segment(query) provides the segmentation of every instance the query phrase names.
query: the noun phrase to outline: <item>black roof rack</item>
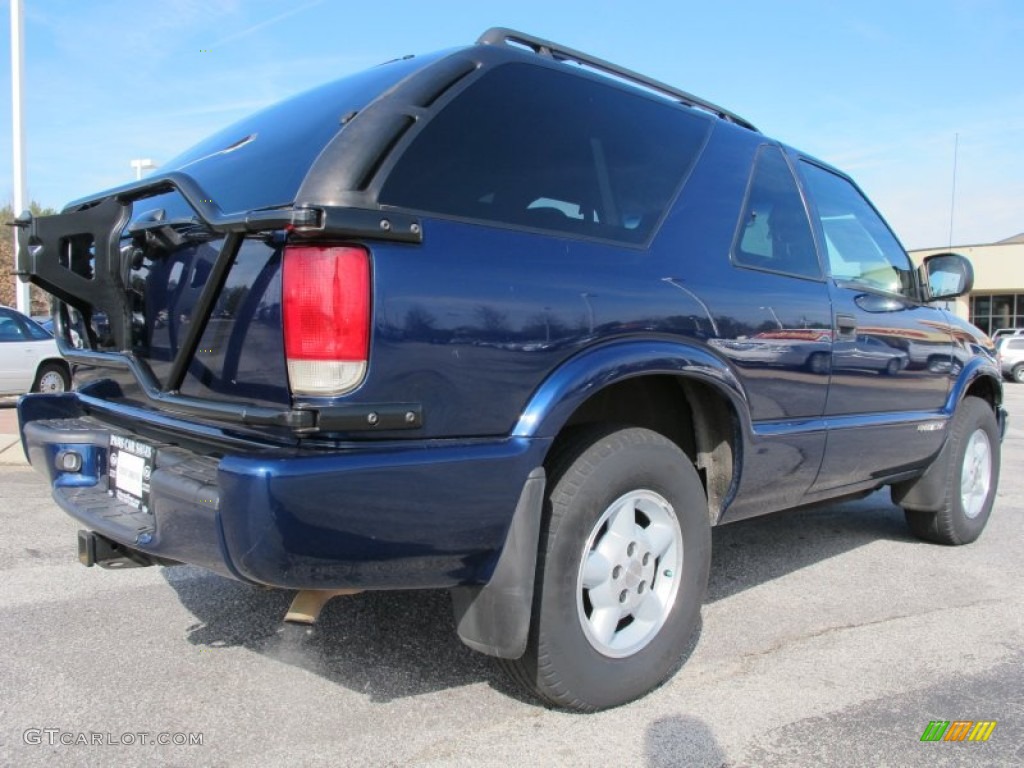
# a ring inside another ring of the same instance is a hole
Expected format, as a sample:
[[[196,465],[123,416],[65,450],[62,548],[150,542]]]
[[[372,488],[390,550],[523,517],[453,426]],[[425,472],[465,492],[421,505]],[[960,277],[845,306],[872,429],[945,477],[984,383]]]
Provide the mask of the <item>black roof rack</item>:
[[[547,56],[560,61],[569,61],[633,83],[679,101],[688,106],[699,108],[712,113],[721,118],[753,131],[757,131],[756,127],[741,117],[725,109],[691,94],[626,68],[562,45],[527,34],[506,28],[494,27],[483,33],[477,41],[478,44],[497,45],[508,45],[514,47],[525,47],[540,55]]]

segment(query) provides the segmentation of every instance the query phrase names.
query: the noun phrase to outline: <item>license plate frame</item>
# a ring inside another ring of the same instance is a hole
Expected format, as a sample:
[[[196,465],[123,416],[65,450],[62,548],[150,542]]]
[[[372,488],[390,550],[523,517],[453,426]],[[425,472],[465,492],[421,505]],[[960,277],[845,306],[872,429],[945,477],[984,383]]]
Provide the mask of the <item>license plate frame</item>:
[[[109,441],[108,464],[108,494],[144,513],[150,514],[150,481],[155,464],[156,448],[147,442],[133,438],[112,434]]]

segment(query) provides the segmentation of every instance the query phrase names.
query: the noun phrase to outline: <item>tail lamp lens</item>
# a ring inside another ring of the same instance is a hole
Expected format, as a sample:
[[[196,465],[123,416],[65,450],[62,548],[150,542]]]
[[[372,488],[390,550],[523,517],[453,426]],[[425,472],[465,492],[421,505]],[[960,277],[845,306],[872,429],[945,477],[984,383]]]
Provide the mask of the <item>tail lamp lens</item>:
[[[363,380],[367,366],[370,320],[370,270],[368,253],[364,248],[347,246],[304,246],[286,246],[283,261],[283,318],[285,349],[290,387],[293,394],[310,395],[338,395],[351,391]]]

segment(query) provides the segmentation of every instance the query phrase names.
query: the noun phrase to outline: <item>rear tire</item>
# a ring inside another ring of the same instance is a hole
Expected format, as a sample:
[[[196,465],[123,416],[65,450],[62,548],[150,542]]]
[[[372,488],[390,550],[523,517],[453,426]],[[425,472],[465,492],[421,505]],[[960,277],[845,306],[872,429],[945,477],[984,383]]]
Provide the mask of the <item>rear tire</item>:
[[[947,443],[935,462],[947,462],[948,471],[943,474],[943,486],[940,510],[936,511],[905,510],[906,519],[913,533],[924,540],[947,545],[960,545],[972,542],[979,537],[989,518],[997,487],[1000,467],[1000,446],[998,426],[992,408],[987,402],[975,397],[967,397],[962,401],[953,417]]]
[[[665,681],[682,663],[689,641],[698,627],[710,566],[710,527],[705,490],[691,462],[679,447],[658,433],[646,429],[605,427],[582,430],[565,441],[549,463],[552,482],[542,528],[531,628],[526,652],[521,659],[502,663],[530,691],[554,705],[581,711],[594,711],[622,704],[644,695]]]
[[[67,392],[71,386],[70,375],[66,365],[54,362],[45,362],[39,368],[31,392],[36,393],[60,393]]]
[[[1012,369],[1011,374],[1013,380],[1017,383],[1024,383],[1024,364],[1018,364]]]

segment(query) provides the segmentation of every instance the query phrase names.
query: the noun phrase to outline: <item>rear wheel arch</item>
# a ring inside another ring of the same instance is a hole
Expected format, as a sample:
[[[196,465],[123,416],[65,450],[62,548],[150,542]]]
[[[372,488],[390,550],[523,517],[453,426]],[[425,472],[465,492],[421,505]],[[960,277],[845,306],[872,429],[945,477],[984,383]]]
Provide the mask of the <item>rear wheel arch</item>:
[[[707,492],[710,522],[716,523],[738,482],[740,459],[740,421],[735,403],[725,394],[711,384],[685,376],[655,373],[626,379],[607,386],[593,394],[575,409],[555,438],[549,457],[557,455],[559,445],[580,429],[601,424],[645,428],[662,435],[677,445],[686,455],[697,469]]]
[[[697,468],[706,487],[712,524],[718,521],[738,485],[744,439],[751,431],[748,401],[741,383],[721,360],[699,346],[674,341],[632,339],[607,344],[584,351],[562,364],[534,393],[512,431],[512,436],[551,438],[556,445],[566,430],[587,424],[605,423],[646,428],[668,437],[682,449]]]

